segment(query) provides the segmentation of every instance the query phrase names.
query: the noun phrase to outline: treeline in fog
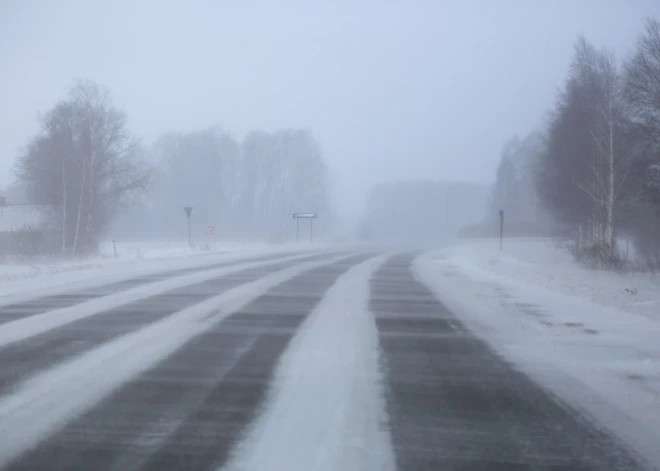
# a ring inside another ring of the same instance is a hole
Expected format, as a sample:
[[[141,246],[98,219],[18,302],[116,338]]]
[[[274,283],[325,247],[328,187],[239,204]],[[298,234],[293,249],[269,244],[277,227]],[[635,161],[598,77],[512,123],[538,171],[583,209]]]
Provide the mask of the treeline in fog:
[[[487,198],[487,190],[479,184],[465,182],[421,180],[421,181],[396,182],[378,185],[370,192],[365,210],[357,229],[358,237],[366,241],[377,241],[391,243],[405,243],[429,246],[434,246],[454,239],[461,228],[466,225],[482,219],[484,206]]]
[[[39,131],[28,143],[15,162],[16,183],[5,195],[15,195],[2,203],[39,211],[39,228],[32,226],[16,233],[18,241],[30,234],[31,246],[20,250],[30,253],[53,253],[80,255],[94,252],[102,238],[119,234],[124,237],[186,238],[187,228],[183,206],[193,206],[192,218],[194,235],[203,234],[204,228],[214,226],[220,239],[238,237],[266,241],[283,241],[296,235],[291,213],[313,211],[330,220],[328,170],[322,158],[320,145],[308,130],[253,131],[240,141],[227,131],[214,126],[202,131],[167,133],[151,145],[145,145],[131,132],[127,116],[112,103],[110,93],[92,81],[82,80],[75,83],[67,96],[41,117]]]
[[[330,210],[328,170],[322,158],[319,144],[308,130],[282,130],[271,133],[260,131],[251,132],[241,142],[220,127],[212,127],[206,130],[184,133],[169,133],[159,138],[149,150],[149,156],[155,169],[150,190],[140,203],[119,218],[113,227],[113,234],[123,237],[153,237],[176,238],[186,234],[186,220],[182,206],[193,206],[191,221],[195,240],[205,240],[205,228],[212,227],[216,230],[215,239],[250,239],[271,242],[281,242],[295,238],[295,224],[291,217],[293,212],[318,212],[321,218],[318,222],[326,226],[333,217]]]
[[[610,52],[601,50],[583,38],[577,39],[566,79],[542,129],[522,138],[516,137],[504,145],[492,195],[489,222],[493,225],[499,208],[504,210],[508,220],[516,224],[547,233],[547,219],[553,220],[557,232],[571,238],[570,247],[578,260],[603,265],[617,265],[623,263],[620,242],[625,239],[633,242],[638,256],[650,261],[660,254],[660,22],[649,19],[631,56],[621,61]]]

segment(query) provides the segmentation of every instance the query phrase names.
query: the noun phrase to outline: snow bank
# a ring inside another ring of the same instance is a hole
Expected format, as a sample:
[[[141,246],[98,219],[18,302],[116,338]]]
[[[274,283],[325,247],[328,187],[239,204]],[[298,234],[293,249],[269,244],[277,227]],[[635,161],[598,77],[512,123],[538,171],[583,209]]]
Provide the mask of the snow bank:
[[[386,421],[384,398],[378,364],[378,335],[374,320],[369,310],[369,279],[372,273],[387,257],[381,256],[354,267],[338,279],[295,335],[279,363],[275,373],[275,380],[262,414],[251,427],[251,431],[224,469],[234,471],[264,470],[310,471],[359,470],[389,471],[396,469],[389,433],[380,425]]]
[[[660,277],[645,273],[628,273],[624,274],[602,270],[591,270],[575,264],[571,255],[554,239],[506,239],[500,252],[498,239],[487,239],[462,243],[445,252],[445,256],[451,257],[452,263],[465,269],[478,268],[487,272],[526,282],[568,295],[584,298],[604,306],[613,306],[626,311],[660,319]]]
[[[625,287],[636,288],[638,294],[655,303],[658,294],[654,278],[644,275],[624,276],[610,273],[593,272],[578,267],[553,244],[546,240],[507,240],[503,253],[499,254],[499,242],[493,240],[467,243],[423,255],[414,263],[417,276],[434,290],[440,299],[473,330],[509,361],[516,365],[540,383],[602,425],[609,428],[652,463],[660,463],[660,365],[660,312],[642,308],[624,297]]]

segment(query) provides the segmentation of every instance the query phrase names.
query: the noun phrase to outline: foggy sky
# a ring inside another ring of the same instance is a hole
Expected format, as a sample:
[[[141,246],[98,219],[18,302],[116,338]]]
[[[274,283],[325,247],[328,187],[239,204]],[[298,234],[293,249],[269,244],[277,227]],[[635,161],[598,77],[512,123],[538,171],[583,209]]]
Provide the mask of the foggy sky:
[[[110,88],[117,105],[128,113],[130,128],[148,144],[164,131],[200,129],[218,123],[240,138],[250,129],[312,128],[336,177],[337,206],[341,214],[353,220],[361,210],[366,192],[376,183],[390,180],[426,178],[492,182],[501,146],[512,135],[538,128],[563,82],[576,36],[582,33],[598,47],[610,48],[620,57],[630,52],[646,16],[660,17],[660,0],[583,0],[381,1],[121,0],[0,0],[0,185],[10,183],[13,158],[37,127],[36,117],[65,95],[74,77],[90,78]]]

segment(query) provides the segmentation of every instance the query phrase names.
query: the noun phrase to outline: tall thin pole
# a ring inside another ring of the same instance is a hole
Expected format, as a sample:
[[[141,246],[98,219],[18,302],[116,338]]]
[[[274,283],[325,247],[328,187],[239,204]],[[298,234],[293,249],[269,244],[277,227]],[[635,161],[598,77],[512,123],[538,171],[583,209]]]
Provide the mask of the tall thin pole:
[[[310,221],[310,243],[314,242],[313,241],[313,218],[311,218]]]
[[[188,206],[183,208],[188,220],[188,235],[189,247],[192,247],[191,238],[191,215],[193,208],[192,206]]]
[[[297,218],[296,221],[296,241],[298,244],[299,240],[299,218]]]
[[[500,250],[502,250],[503,232],[504,212],[503,210],[499,210],[500,222]]]
[[[449,209],[449,192],[447,191],[445,195],[445,235],[448,241],[450,232],[449,229],[448,215]]]

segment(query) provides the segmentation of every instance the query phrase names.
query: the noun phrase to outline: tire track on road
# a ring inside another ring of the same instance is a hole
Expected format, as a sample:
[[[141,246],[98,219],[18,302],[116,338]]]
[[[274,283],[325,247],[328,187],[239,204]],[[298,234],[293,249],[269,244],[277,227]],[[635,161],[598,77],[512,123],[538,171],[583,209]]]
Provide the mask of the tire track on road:
[[[370,257],[360,255],[316,268],[283,282],[186,343],[169,357],[122,387],[86,413],[73,420],[51,437],[4,468],[8,470],[59,469],[129,470],[140,469],[167,470],[214,469],[227,459],[233,446],[256,415],[269,387],[271,377],[278,360],[299,326],[319,302],[335,280],[352,266]]]
[[[411,254],[391,258],[373,277],[371,307],[376,319],[387,391],[386,397],[390,428],[398,469],[416,471],[444,469],[467,470],[605,470],[631,470],[644,469],[635,456],[616,440],[586,421],[580,415],[500,358],[484,343],[471,334],[456,317],[443,306],[426,287],[411,275]]]
[[[0,307],[0,325],[49,311],[73,306],[84,302],[122,292],[128,289],[193,273],[236,265],[260,260],[267,261],[286,257],[296,253],[290,252],[275,255],[250,257],[239,259],[235,259],[217,263],[154,273],[78,290],[40,297],[25,301],[13,303]]]
[[[156,322],[170,315],[245,283],[307,260],[322,259],[333,255],[316,255],[293,260],[278,261],[238,271],[191,285],[184,286],[113,309],[101,312],[47,331],[16,343],[0,348],[0,395],[8,394],[25,379],[58,363],[81,354],[113,339]]]

